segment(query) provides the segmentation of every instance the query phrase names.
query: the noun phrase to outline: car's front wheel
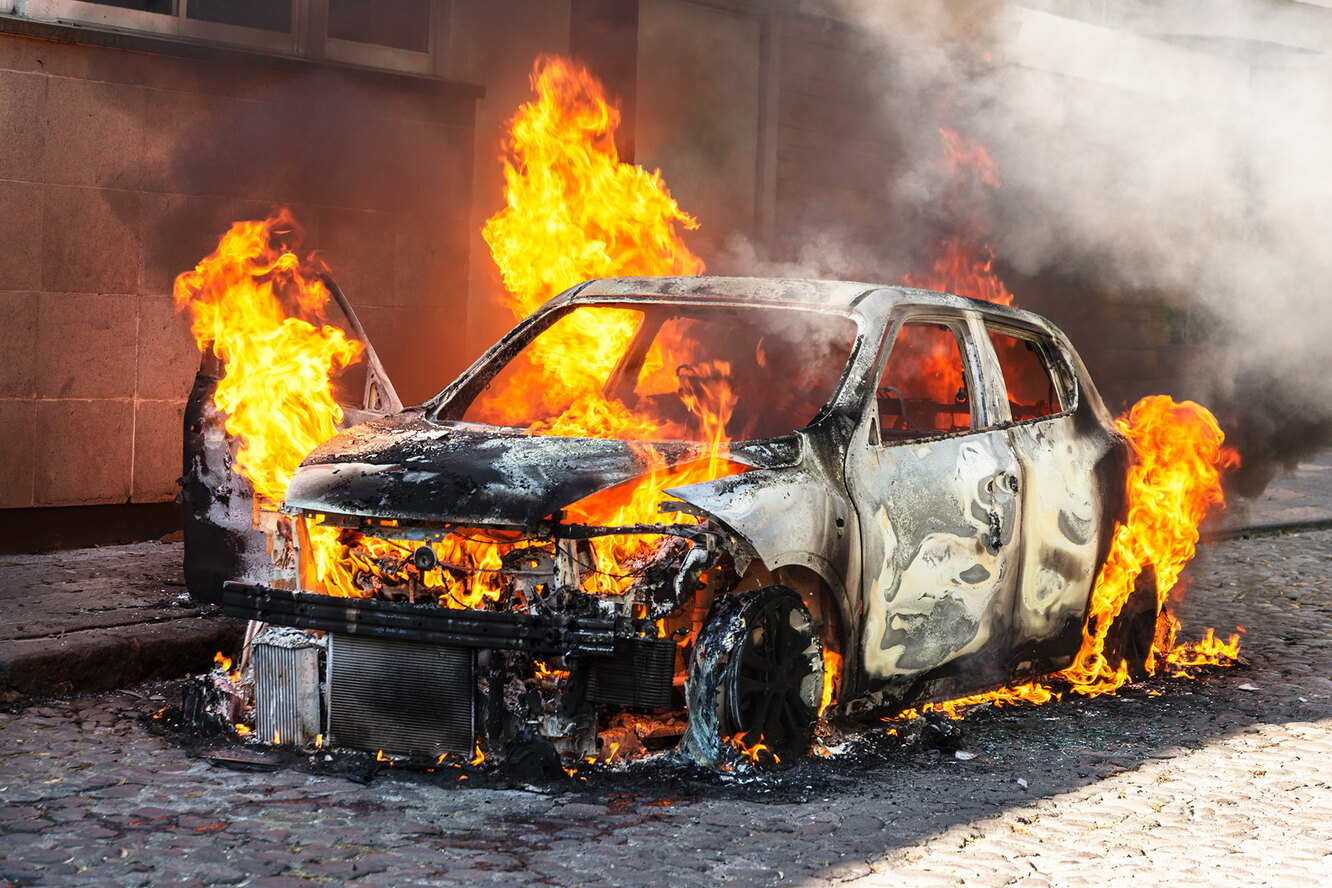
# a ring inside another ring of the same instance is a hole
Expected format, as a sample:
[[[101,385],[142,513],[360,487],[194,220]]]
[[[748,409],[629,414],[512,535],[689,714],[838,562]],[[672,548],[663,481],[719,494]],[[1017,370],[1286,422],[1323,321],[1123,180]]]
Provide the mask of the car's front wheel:
[[[823,655],[819,636],[810,613],[797,593],[785,586],[773,585],[717,600],[695,644],[686,687],[689,722],[679,747],[686,756],[706,766],[726,768],[746,760],[762,768],[787,768],[808,751],[816,725],[823,681]]]

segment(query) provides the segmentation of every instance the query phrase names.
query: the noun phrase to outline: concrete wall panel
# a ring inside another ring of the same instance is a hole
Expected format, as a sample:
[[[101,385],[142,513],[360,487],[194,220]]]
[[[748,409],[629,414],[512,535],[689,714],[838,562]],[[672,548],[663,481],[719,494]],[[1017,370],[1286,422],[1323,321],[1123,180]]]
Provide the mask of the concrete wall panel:
[[[41,400],[37,402],[34,498],[36,505],[80,505],[125,503],[130,496],[133,449],[134,401],[128,398],[120,400]]]
[[[204,52],[197,59],[0,33],[0,311],[7,322],[0,332],[0,441],[0,508],[167,501],[174,497],[180,468],[181,410],[198,365],[198,350],[170,296],[173,279],[205,257],[235,220],[264,218],[275,205],[288,205],[307,231],[305,252],[319,249],[357,307],[371,313],[374,341],[400,390],[417,399],[435,391],[463,365],[475,97],[451,84],[381,74]]]

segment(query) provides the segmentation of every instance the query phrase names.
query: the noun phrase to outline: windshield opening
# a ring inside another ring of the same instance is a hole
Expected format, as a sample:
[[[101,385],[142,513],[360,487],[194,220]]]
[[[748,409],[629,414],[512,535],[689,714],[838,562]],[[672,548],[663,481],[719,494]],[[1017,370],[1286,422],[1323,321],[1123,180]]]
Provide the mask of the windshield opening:
[[[537,335],[497,373],[463,410],[462,420],[525,429],[538,434],[642,440],[683,440],[715,443],[776,437],[807,426],[829,401],[843,373],[857,334],[856,322],[845,316],[799,309],[667,304],[575,306]]]

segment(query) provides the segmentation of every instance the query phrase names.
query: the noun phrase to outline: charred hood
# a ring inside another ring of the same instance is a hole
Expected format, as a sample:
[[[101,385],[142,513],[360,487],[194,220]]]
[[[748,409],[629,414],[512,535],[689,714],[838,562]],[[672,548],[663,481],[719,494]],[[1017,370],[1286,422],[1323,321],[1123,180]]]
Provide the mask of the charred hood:
[[[540,436],[509,430],[427,420],[418,408],[358,425],[332,438],[307,455],[288,486],[287,507],[350,515],[415,521],[529,526],[597,491],[640,477],[653,469],[648,445],[618,440]],[[747,465],[773,468],[799,459],[799,442],[792,438],[732,446],[732,458]],[[704,449],[691,443],[669,442],[649,445],[669,465],[700,457]]]

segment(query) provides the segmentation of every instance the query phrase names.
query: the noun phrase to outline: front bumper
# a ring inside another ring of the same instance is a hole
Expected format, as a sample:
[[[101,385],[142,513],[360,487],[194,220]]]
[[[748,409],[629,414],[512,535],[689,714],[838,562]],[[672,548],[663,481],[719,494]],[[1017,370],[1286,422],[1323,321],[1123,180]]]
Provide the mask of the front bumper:
[[[655,642],[673,645],[668,639],[658,639],[652,622],[625,617],[607,618],[559,615],[541,615],[441,608],[437,606],[340,597],[276,589],[254,584],[227,582],[223,588],[221,606],[226,615],[278,625],[347,635],[479,649],[518,651],[540,656],[616,656],[617,644]]]

